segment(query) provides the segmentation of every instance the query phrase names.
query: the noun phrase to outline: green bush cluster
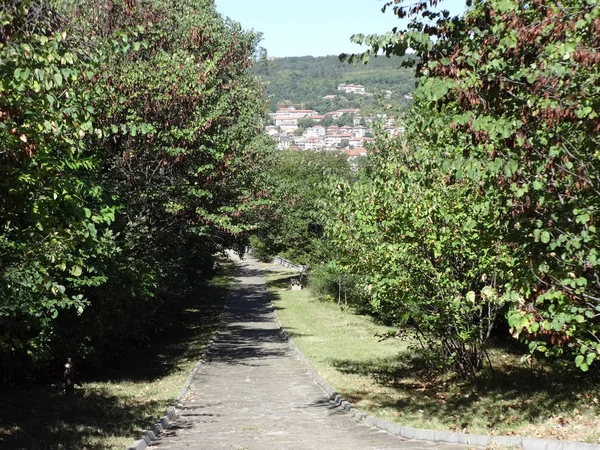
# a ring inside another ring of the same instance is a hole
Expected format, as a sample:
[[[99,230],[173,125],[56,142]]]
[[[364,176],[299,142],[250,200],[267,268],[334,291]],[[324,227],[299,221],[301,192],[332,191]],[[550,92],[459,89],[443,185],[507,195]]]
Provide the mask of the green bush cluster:
[[[347,158],[338,152],[280,151],[273,155],[265,167],[264,187],[268,192],[268,202],[256,217],[258,226],[253,235],[252,246],[265,261],[278,254],[298,264],[311,264],[315,261],[319,261],[328,254],[327,243],[323,238],[325,219],[322,213],[322,202],[327,197],[329,188],[327,180],[331,177],[335,178],[348,179],[353,177]]]

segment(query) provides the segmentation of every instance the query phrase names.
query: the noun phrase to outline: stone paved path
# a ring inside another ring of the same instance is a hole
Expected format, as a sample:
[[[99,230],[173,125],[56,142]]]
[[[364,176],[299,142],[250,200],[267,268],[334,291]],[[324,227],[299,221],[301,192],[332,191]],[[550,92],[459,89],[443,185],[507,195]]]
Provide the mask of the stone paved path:
[[[340,449],[349,450],[382,449],[434,449],[455,450],[467,447],[406,440],[361,423],[345,412],[335,407],[328,401],[324,392],[311,378],[305,366],[281,336],[267,297],[264,276],[257,261],[249,256],[243,261],[239,261],[235,280],[225,314],[226,325],[215,343],[211,353],[211,362],[203,366],[184,399],[179,417],[151,447],[160,450],[195,449],[249,449],[253,450],[306,449]]]

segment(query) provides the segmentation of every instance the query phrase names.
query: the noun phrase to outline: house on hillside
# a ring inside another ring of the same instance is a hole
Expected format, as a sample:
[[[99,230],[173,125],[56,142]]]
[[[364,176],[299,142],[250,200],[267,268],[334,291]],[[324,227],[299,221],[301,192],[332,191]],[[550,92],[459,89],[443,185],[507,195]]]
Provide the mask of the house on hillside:
[[[392,136],[396,136],[401,134],[405,132],[405,127],[401,126],[400,127],[394,126],[388,126],[390,127],[386,127],[385,129],[388,134]]]
[[[295,131],[298,127],[298,118],[291,116],[280,115],[275,116],[275,125],[279,127],[283,131],[287,132],[291,132]]]
[[[355,125],[352,129],[352,134],[356,137],[363,137],[366,135],[367,129],[367,128],[361,125]]]
[[[294,136],[293,138],[295,147],[299,150],[305,150],[305,138],[300,136]]]
[[[301,109],[297,109],[293,107],[283,108],[278,109],[274,115],[274,119],[280,116],[291,117],[296,118],[296,119],[309,117],[319,114],[314,110]]]
[[[331,111],[326,113],[326,116],[330,116],[334,121],[344,115],[347,115],[355,117],[359,115],[360,115],[360,109],[354,108],[348,108],[346,109],[340,109],[335,111]]]
[[[364,140],[363,141],[364,145],[370,144],[374,143],[375,139],[370,137],[366,137],[362,139]]]
[[[373,116],[366,116],[364,117],[363,117],[365,124],[370,125],[372,125],[376,118]]]
[[[349,147],[352,148],[356,148],[363,147],[365,139],[362,137],[352,137],[349,141]]]
[[[326,134],[326,128],[320,125],[316,125],[312,127],[309,127],[306,131],[306,136],[309,137],[316,137],[325,136]]]
[[[366,149],[362,147],[357,147],[359,148],[348,149],[344,150],[344,152],[347,156],[352,157],[364,156],[368,154]]]
[[[357,84],[343,84],[343,83],[338,85],[338,90],[347,93],[351,93],[355,94],[364,95],[365,93],[365,88],[363,85]]]
[[[278,143],[277,148],[281,150],[286,150],[290,148],[292,143],[293,142],[291,137],[286,135],[279,135],[278,138]]]
[[[268,135],[273,136],[278,135],[279,131],[277,126],[266,126],[265,129]]]
[[[336,134],[338,134],[340,130],[339,126],[335,125],[330,125],[332,126],[327,127],[326,132],[327,135]]]
[[[352,171],[358,171],[358,164],[359,158],[363,157],[367,155],[367,150],[364,148],[356,148],[352,149],[348,149],[342,150],[347,157]]]
[[[305,140],[304,145],[304,149],[307,150],[314,150],[316,151],[321,150],[325,147],[325,143],[323,139],[321,138],[309,138]]]
[[[326,147],[331,148],[333,148],[341,146],[344,144],[349,142],[349,140],[353,137],[349,134],[335,134],[333,135],[327,135],[325,138],[325,143]]]

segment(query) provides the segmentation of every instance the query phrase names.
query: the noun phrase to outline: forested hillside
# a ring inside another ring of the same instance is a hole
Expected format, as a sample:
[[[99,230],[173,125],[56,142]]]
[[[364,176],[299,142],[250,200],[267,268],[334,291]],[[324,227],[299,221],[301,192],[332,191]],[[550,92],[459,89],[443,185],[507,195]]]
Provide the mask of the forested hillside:
[[[372,59],[368,65],[360,64],[351,65],[340,62],[339,57],[333,56],[315,57],[309,56],[280,58],[258,62],[254,70],[265,81],[271,109],[274,110],[285,102],[296,104],[302,104],[306,107],[320,111],[327,110],[331,105],[331,101],[323,100],[324,96],[341,94],[337,89],[338,83],[363,84],[367,91],[377,95],[372,97],[349,94],[344,96],[338,107],[360,107],[377,104],[377,96],[386,90],[394,91],[388,101],[403,104],[408,103],[403,95],[413,91],[415,87],[415,78],[412,70],[399,67],[405,58],[395,57],[391,58],[381,57]]]

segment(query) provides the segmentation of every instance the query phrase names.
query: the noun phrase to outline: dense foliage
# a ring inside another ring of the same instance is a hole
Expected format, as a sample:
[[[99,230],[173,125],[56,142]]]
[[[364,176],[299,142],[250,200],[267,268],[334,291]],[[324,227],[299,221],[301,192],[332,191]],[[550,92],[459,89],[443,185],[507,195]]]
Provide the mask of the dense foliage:
[[[401,55],[411,47],[418,57],[416,102],[407,119],[408,147],[392,140],[380,142],[380,154],[373,158],[369,180],[343,189],[332,204],[338,206],[331,231],[332,238],[347,255],[340,260],[347,271],[362,275],[365,289],[370,293],[372,308],[399,325],[410,325],[433,348],[460,373],[473,376],[481,365],[485,349],[485,340],[499,311],[505,311],[513,336],[528,343],[530,350],[550,355],[570,355],[581,370],[587,370],[600,354],[600,283],[597,272],[598,236],[595,222],[600,198],[598,145],[600,84],[600,9],[594,0],[577,0],[551,3],[539,1],[493,0],[474,2],[463,17],[451,17],[445,12],[434,13],[426,2],[394,6],[396,15],[414,17],[407,31],[378,36],[356,36],[354,40],[372,45],[363,60],[380,51],[390,55]]]
[[[314,152],[282,151],[273,155],[266,172],[265,187],[268,191],[268,200],[257,217],[257,221],[260,225],[253,234],[252,246],[261,258],[266,259],[276,255],[284,256],[300,264],[307,264],[327,257],[326,244],[323,238],[324,217],[322,213],[322,204],[328,193],[328,186],[325,180],[330,179],[348,180],[353,176],[346,156],[336,152]]]
[[[265,108],[260,83],[250,72],[257,37],[218,15],[211,0],[119,2],[42,1],[6,1],[0,16],[0,134],[3,144],[0,154],[0,295],[0,354],[3,366],[18,370],[19,365],[69,354],[100,359],[108,349],[116,349],[125,342],[143,340],[157,324],[162,306],[175,299],[182,286],[209,276],[213,253],[244,244],[256,204],[261,160],[270,143],[261,136]]]
[[[0,135],[3,145],[0,155],[0,215],[2,228],[0,232],[0,325],[0,352],[7,367],[17,368],[20,363],[46,356],[55,333],[53,326],[61,310],[73,309],[81,313],[87,303],[81,294],[87,287],[100,284],[106,280],[94,267],[100,259],[113,255],[115,251],[114,236],[108,227],[114,219],[115,205],[102,189],[93,182],[96,157],[86,144],[86,138],[92,130],[91,109],[86,105],[90,95],[77,86],[75,81],[83,77],[87,66],[82,50],[64,31],[64,23],[48,6],[41,3],[7,2],[2,12],[0,58]]]
[[[400,139],[387,139],[379,137],[380,152],[371,157],[365,174],[354,184],[338,184],[333,193],[330,207],[335,220],[330,221],[328,231],[332,246],[337,249],[337,264],[343,277],[351,282],[347,288],[359,294],[359,300],[368,301],[370,311],[385,321],[404,329],[411,329],[424,350],[448,364],[463,375],[474,375],[480,367],[485,353],[485,345],[503,301],[498,297],[496,286],[502,283],[506,249],[488,224],[499,216],[492,203],[480,204],[475,203],[478,193],[472,186],[448,183],[445,173],[428,152],[411,149]],[[357,280],[362,287],[362,292],[353,285]],[[480,250],[484,243],[487,250]]]

